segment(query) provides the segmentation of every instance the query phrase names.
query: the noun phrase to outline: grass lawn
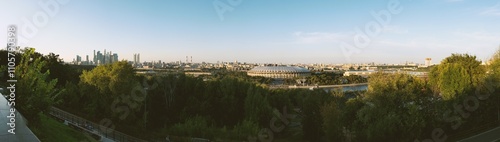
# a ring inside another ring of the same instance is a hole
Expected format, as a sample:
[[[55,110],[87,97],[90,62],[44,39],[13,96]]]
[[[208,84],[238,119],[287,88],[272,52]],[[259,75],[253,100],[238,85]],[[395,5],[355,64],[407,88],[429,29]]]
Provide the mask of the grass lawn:
[[[98,142],[89,135],[78,131],[60,122],[49,117],[44,114],[40,114],[41,120],[41,128],[37,129],[34,129],[30,128],[37,137],[43,142],[94,142]]]

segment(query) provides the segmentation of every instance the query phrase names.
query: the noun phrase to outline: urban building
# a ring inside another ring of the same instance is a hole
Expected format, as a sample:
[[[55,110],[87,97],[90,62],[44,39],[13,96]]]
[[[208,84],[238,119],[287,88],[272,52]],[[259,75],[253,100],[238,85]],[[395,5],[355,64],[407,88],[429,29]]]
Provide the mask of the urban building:
[[[106,52],[106,50],[104,50],[104,53],[100,53],[102,52],[100,51],[93,50],[93,57],[91,62],[89,59],[89,55],[86,55],[86,60],[84,61],[82,61],[81,56],[77,55],[77,57],[75,61],[74,60],[74,64],[81,65],[95,65],[110,64],[119,61],[118,58],[118,54],[116,53],[112,53],[112,51]]]
[[[311,72],[307,69],[301,67],[293,66],[257,66],[247,72],[248,76],[258,76],[270,78],[282,78],[280,79],[287,78],[306,77],[310,76]]]
[[[383,73],[387,73],[391,74],[398,73],[408,74],[414,76],[422,78],[427,78],[428,76],[428,72],[412,71],[390,71],[384,70]],[[347,76],[356,75],[361,76],[366,78],[370,75],[379,72],[377,71],[347,71],[342,75]]]
[[[134,54],[134,64],[139,64],[140,62],[140,54],[138,53],[136,54]]]
[[[426,58],[425,61],[425,66],[430,66],[431,64],[432,59],[430,58]]]
[[[365,78],[372,74],[376,73],[378,71],[374,71],[373,70],[369,71],[345,71],[343,75],[344,76],[358,75],[359,76],[365,77]]]

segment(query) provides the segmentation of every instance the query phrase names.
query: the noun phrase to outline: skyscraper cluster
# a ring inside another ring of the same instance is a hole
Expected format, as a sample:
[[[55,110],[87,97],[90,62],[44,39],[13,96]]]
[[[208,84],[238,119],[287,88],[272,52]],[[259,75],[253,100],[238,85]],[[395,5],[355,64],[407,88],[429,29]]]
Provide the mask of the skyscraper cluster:
[[[83,62],[81,56],[77,55],[76,58],[76,60],[73,60],[74,64],[81,65],[97,65],[110,64],[114,62],[119,61],[118,58],[118,54],[110,51],[108,52],[107,53],[105,49],[103,53],[100,51],[93,50],[93,59],[91,62],[89,59],[89,55],[86,55],[86,60],[84,61]]]
[[[97,51],[97,54],[95,50],[94,51],[94,56],[93,63],[94,65],[109,64],[118,61],[118,55],[116,53],[112,53],[112,51],[106,52],[106,48],[104,51],[104,53],[102,53],[99,51]]]

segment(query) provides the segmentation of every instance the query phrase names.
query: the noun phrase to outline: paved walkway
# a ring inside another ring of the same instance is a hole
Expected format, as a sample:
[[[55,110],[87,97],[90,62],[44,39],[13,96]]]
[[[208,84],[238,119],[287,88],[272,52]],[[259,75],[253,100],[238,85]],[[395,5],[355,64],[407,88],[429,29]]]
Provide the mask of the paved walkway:
[[[9,109],[10,111],[10,106],[8,106],[8,102],[6,98],[0,93],[1,97],[0,98],[0,141],[7,142],[33,142],[40,141],[34,134],[27,126],[25,120],[18,111],[17,109],[16,111],[15,116],[15,131],[14,129],[15,134],[9,133],[8,130],[12,128],[7,124],[10,123],[10,118],[6,117],[10,115],[11,115]]]
[[[477,135],[471,137],[458,141],[459,142],[494,142],[500,140],[500,127],[496,127],[498,128],[495,128]]]

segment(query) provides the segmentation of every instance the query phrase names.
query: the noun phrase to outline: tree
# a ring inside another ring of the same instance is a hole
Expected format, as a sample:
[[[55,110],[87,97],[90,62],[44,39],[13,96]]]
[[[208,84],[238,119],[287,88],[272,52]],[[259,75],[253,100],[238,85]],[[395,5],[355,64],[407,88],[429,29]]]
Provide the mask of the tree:
[[[370,76],[369,89],[365,94],[365,98],[363,98],[364,105],[356,114],[357,120],[359,124],[356,135],[359,141],[382,141],[392,139],[403,141],[408,141],[421,135],[426,125],[426,114],[424,113],[427,106],[426,102],[431,96],[424,81],[418,78],[405,74],[391,74],[377,73]]]
[[[142,90],[144,86],[139,85],[138,79],[132,66],[125,61],[120,61],[112,64],[98,66],[92,70],[88,71],[83,71],[83,73],[80,77],[80,82],[79,84],[82,95],[90,99],[85,109],[88,110],[93,110],[96,116],[105,117],[110,115],[115,116],[119,116],[122,121],[125,117],[130,121],[139,118],[139,114],[133,113],[138,111],[141,107],[146,95]],[[123,113],[116,113],[121,112]]]
[[[491,73],[492,77],[497,80],[500,80],[500,48],[499,48],[492,57],[489,62],[489,68],[488,68]]]
[[[366,83],[367,81],[367,79],[361,76],[355,75],[352,75],[348,76],[343,76],[342,78],[347,80],[348,85],[349,84],[360,83]]]
[[[491,58],[487,64],[487,76],[482,84],[477,87],[479,93],[483,94],[482,97],[477,98],[485,101],[481,104],[481,108],[478,110],[481,115],[482,116],[478,116],[478,122],[484,121],[488,121],[493,122],[496,120],[500,123],[500,104],[499,106],[500,98],[500,47]]]
[[[341,107],[340,109],[339,106],[335,101],[332,101],[328,103],[321,107],[321,114],[323,118],[323,124],[322,124],[325,134],[327,141],[344,141],[343,130],[345,124],[343,124],[341,119],[342,115]]]
[[[329,102],[330,101],[329,97],[332,97],[328,95],[322,90],[315,90],[315,91],[309,94],[305,97],[304,102],[302,108],[303,115],[302,124],[302,129],[304,136],[305,139],[309,141],[321,141],[323,140],[324,132],[322,128],[323,120],[321,116],[321,106],[323,106],[325,102]]]
[[[495,96],[493,97],[491,98],[495,99],[494,97],[496,97],[497,101],[493,101],[497,106],[497,119],[500,124],[500,105],[498,102],[500,102],[500,64],[500,47],[496,52],[492,58],[492,60],[491,64],[489,68],[492,73],[491,78],[493,80],[497,82],[494,82],[496,87],[493,89],[495,89],[493,94],[495,94]]]
[[[38,114],[41,112],[47,111],[52,105],[56,103],[54,98],[55,98],[64,90],[59,90],[55,88],[57,83],[57,79],[53,79],[49,80],[50,71],[42,72],[42,68],[47,64],[44,60],[43,62],[41,57],[34,57],[35,50],[32,48],[27,48],[22,55],[20,63],[16,68],[16,72],[15,73],[18,80],[16,88],[16,105],[19,110],[30,122],[29,124],[32,124],[36,126],[39,125],[40,118]]]
[[[105,65],[99,66],[90,71],[83,71],[83,73],[80,77],[82,82],[96,87],[103,93],[110,93],[114,95],[130,94],[132,89],[139,84],[135,75],[135,72],[132,66],[125,61],[120,61],[112,64]]]
[[[266,92],[263,88],[252,86],[253,87],[249,87],[247,95],[245,99],[245,119],[249,120],[250,121],[258,122],[261,126],[267,126],[269,121],[269,119],[270,121],[272,116],[271,109],[271,105],[270,107],[269,102],[267,99],[267,94],[261,94]]]
[[[477,86],[480,80],[484,77],[485,73],[485,68],[482,66],[480,61],[476,60],[477,57],[466,54],[452,54],[452,56],[446,58],[437,66],[432,69],[429,76],[431,84],[436,87],[436,91],[440,93],[444,100],[450,100],[462,96],[468,92],[472,91],[473,88]]]
[[[68,65],[64,64],[62,59],[59,58],[59,55],[53,53],[49,53],[48,55],[43,56],[43,60],[47,62],[46,67],[45,65],[44,70],[49,70],[51,71],[50,78],[53,79],[58,79],[57,87],[64,87],[68,82],[77,83],[78,83],[79,79],[78,77],[79,73],[74,69]]]

